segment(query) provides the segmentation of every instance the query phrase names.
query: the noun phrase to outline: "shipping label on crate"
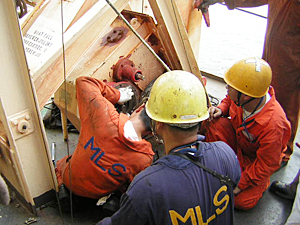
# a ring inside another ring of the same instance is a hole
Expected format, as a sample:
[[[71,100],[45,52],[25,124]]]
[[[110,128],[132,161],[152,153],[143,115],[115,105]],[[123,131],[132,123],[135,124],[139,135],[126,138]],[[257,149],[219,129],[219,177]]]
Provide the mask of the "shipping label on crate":
[[[32,73],[35,68],[44,63],[57,49],[57,47],[62,45],[62,34],[61,30],[58,30],[57,27],[61,27],[61,24],[54,20],[47,18],[43,17],[42,19],[43,23],[35,24],[25,35],[23,39],[24,41],[24,47],[27,59],[27,60]]]
[[[62,33],[64,33],[83,6],[86,0],[76,0],[68,1],[54,0],[50,0],[44,7],[40,15],[39,15],[23,37],[24,43],[24,47],[31,75],[34,77],[35,73],[41,68],[45,65],[50,65],[47,62],[51,64],[53,61],[61,55],[62,45]],[[61,2],[64,5],[61,8]],[[62,12],[63,14],[63,23],[62,20]]]

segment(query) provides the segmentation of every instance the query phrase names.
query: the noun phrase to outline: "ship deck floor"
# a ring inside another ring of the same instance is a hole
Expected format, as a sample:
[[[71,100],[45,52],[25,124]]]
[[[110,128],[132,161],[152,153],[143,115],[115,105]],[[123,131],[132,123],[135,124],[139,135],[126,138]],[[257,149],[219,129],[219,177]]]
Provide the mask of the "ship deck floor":
[[[61,214],[56,204],[48,204],[44,207],[37,209],[37,215],[33,215],[27,212],[24,208],[19,206],[17,201],[15,199],[7,206],[0,205],[0,224],[24,224],[28,219],[33,217],[37,220],[36,224],[94,224],[103,217],[103,213],[99,210],[73,213],[73,215],[65,213]],[[243,225],[250,224],[268,225],[272,224],[279,225],[284,224],[289,214],[290,214],[293,202],[290,200],[283,199],[271,193],[267,190],[258,204],[253,209],[246,211],[235,210],[235,224]],[[55,142],[57,147],[56,158],[60,158],[67,154],[67,144],[71,152],[75,149],[78,138],[78,133],[69,133],[68,144],[63,139],[63,135],[61,129],[46,129],[47,136],[49,143]],[[300,149],[295,146],[295,149],[290,161],[286,166],[278,171],[271,177],[271,181],[278,180],[286,182],[291,182],[298,171],[300,167]],[[224,83],[215,80],[207,77],[208,81],[207,86],[208,93],[220,99],[224,97],[226,92]],[[300,134],[299,127],[296,141],[300,143]]]

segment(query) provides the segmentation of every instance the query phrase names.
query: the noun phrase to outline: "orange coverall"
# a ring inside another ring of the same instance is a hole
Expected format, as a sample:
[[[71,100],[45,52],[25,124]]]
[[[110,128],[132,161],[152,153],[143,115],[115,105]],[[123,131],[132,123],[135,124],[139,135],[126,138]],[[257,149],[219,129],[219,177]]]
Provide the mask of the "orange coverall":
[[[291,137],[289,141],[285,161],[289,160],[290,156],[293,151],[293,144],[299,123],[300,105],[300,0],[225,0],[227,6],[230,10],[236,7],[253,7],[268,4],[268,21],[264,47],[263,57],[270,65],[272,69],[272,85],[276,92],[276,98],[283,108],[291,125],[292,130]]]
[[[119,114],[113,105],[119,100],[120,94],[118,90],[107,85],[102,81],[88,77],[79,77],[76,81],[77,98],[81,125],[80,135],[76,149],[68,163],[67,156],[58,161],[56,172],[60,186],[63,182],[70,191],[70,188],[75,195],[96,199],[118,190],[124,192],[129,184],[133,179],[135,175],[147,167],[152,163],[154,153],[151,145],[147,140],[133,141],[124,137],[124,125],[130,118],[123,113]],[[71,181],[70,180],[69,170],[71,170]]]
[[[268,187],[270,183],[270,177],[280,166],[291,132],[290,125],[282,108],[275,98],[274,89],[271,87],[269,91],[271,98],[260,112],[250,117],[245,121],[246,125],[243,127],[243,109],[235,104],[228,95],[222,101],[218,107],[222,110],[222,117],[221,117],[210,122],[206,121],[202,124],[200,133],[205,135],[208,142],[219,140],[223,141],[230,145],[236,153],[241,167],[242,175],[238,187],[242,190],[239,194],[235,196],[235,207],[241,209],[247,210],[253,207],[257,204],[263,193]],[[249,136],[245,133],[248,131]],[[231,119],[226,118],[231,116]]]

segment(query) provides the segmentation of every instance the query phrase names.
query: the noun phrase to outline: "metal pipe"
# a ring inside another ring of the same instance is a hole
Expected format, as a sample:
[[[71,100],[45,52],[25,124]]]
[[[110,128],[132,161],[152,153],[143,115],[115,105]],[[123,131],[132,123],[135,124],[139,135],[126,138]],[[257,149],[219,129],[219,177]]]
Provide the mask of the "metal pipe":
[[[55,155],[56,151],[56,143],[54,142],[52,142],[51,149],[51,157],[54,167],[56,167],[56,153]]]

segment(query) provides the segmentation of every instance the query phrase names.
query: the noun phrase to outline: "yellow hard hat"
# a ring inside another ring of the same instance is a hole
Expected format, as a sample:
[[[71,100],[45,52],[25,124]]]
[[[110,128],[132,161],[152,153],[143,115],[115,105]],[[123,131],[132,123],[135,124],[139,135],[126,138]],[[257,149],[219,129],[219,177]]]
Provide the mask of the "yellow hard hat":
[[[272,72],[270,67],[268,63],[262,59],[256,57],[252,57],[236,62],[231,68],[226,71],[224,78],[225,82],[232,87],[242,93],[255,98],[259,98],[265,95],[268,91],[272,78]]]
[[[206,93],[204,87],[201,82],[196,76],[189,72],[177,70],[167,72],[158,77],[154,83],[150,93],[149,99],[146,104],[146,112],[150,118],[156,121],[172,124],[191,124],[200,122],[208,118],[208,110]]]

